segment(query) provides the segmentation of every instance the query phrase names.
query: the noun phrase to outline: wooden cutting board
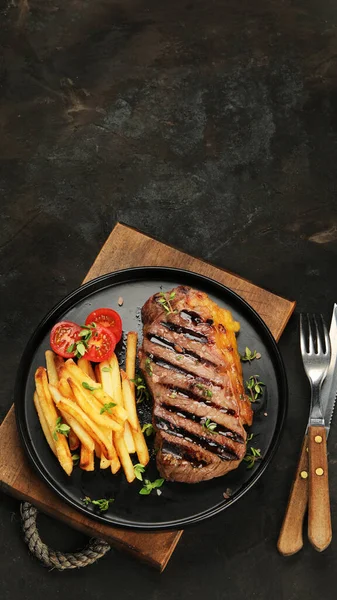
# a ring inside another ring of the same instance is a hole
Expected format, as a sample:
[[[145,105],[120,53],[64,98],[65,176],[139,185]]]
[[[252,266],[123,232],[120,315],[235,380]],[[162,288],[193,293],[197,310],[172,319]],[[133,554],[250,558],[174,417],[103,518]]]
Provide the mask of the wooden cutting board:
[[[19,499],[28,501],[47,514],[60,520],[92,537],[104,538],[112,545],[127,551],[162,571],[165,567],[183,531],[156,533],[143,533],[109,527],[88,518],[66,504],[54,494],[30,467],[21,447],[16,426],[13,406],[0,427],[0,485],[5,492]],[[280,337],[295,307],[295,303],[282,298],[256,286],[248,281],[155,240],[134,229],[118,223],[108,238],[87,275],[84,282],[112,271],[137,266],[166,266],[182,268],[210,277],[229,287],[245,299],[260,315],[269,327],[276,340]]]

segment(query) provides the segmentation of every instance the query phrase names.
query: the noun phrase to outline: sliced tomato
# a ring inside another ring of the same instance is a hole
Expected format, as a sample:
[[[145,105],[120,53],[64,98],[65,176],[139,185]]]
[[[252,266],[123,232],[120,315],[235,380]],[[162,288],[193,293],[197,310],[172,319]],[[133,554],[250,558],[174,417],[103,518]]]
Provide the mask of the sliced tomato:
[[[114,310],[109,308],[100,308],[91,312],[86,319],[85,324],[88,325],[94,322],[100,325],[100,326],[108,328],[114,335],[118,344],[122,336],[122,322],[121,318],[118,313]]]
[[[111,358],[115,348],[116,344],[116,338],[110,329],[101,326],[96,323],[96,327],[92,328],[92,334],[90,338],[87,343],[87,351],[85,354],[85,358],[90,361],[95,362],[101,362],[107,360]]]
[[[67,321],[63,321],[56,323],[52,329],[50,335],[50,343],[53,351],[60,356],[70,358],[75,356],[76,352],[75,346],[72,352],[68,352],[68,349],[80,339],[79,334],[81,330],[80,326],[73,322]]]

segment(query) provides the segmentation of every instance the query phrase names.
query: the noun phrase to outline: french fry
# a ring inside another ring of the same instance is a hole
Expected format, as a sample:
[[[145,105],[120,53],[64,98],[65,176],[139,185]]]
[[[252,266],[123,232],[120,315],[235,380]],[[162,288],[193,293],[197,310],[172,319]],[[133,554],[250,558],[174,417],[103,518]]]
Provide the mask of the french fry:
[[[64,359],[60,356],[56,354],[55,354],[54,358],[54,362],[57,373],[59,378],[60,378],[60,374],[59,373],[62,368],[64,365]]]
[[[57,386],[61,394],[66,397],[72,399],[74,399],[73,393],[71,388],[66,378],[67,373],[66,373],[65,369],[61,369],[60,372],[61,377],[60,377],[59,381],[58,386]]]
[[[78,360],[77,364],[80,369],[93,380],[95,381],[95,376],[93,368],[90,361],[89,361],[83,357],[82,357]]]
[[[73,462],[66,437],[62,434],[58,433],[54,436],[55,429],[58,417],[58,415],[54,404],[52,398],[48,384],[46,369],[40,367],[36,370],[35,377],[36,389],[40,403],[43,412],[51,434],[54,438],[56,451],[58,459],[62,467],[67,474],[70,475],[73,469]]]
[[[77,436],[72,429],[70,429],[68,437],[69,443],[69,447],[71,451],[73,451],[79,448],[80,444],[79,438]],[[67,424],[68,424],[66,420],[64,419]]]
[[[43,432],[48,443],[53,453],[57,456],[55,442],[52,436],[42,409],[41,406],[37,392],[35,390],[34,395],[34,403]]]
[[[81,446],[80,457],[80,468],[83,470],[89,471],[93,471],[94,469],[94,452],[85,446],[83,445]]]
[[[90,418],[74,401],[63,397],[55,386],[50,385],[50,390],[53,398],[59,410],[64,411],[74,417],[87,432],[93,440],[99,444],[101,448],[101,452],[110,460],[114,457],[114,450],[111,442],[101,431],[98,425],[93,421]]]
[[[47,350],[45,353],[45,357],[47,370],[49,384],[50,383],[54,385],[57,385],[59,379],[55,363],[55,355],[51,350]]]
[[[133,431],[133,438],[135,443],[137,455],[138,457],[139,463],[145,466],[147,465],[150,459],[148,448],[143,434],[141,430],[141,429],[140,425],[137,431]]]
[[[87,432],[72,415],[62,410],[59,411],[63,418],[71,428],[78,438],[82,445],[86,446],[90,450],[95,450],[95,444],[93,440]]]
[[[70,378],[67,379],[77,403],[80,407],[90,418],[93,421],[98,425],[114,431],[121,431],[123,430],[121,425],[112,419],[107,411],[108,416],[100,413],[102,407],[95,398],[91,397],[91,392],[85,393],[87,391],[83,388],[81,389],[77,382],[74,381]]]
[[[95,398],[99,401],[101,405],[108,404],[112,402],[115,403],[115,400],[110,396],[102,389],[95,389],[92,393]],[[112,412],[113,418],[115,418],[118,422],[123,424],[127,419],[127,413],[122,405],[118,404],[112,408]]]
[[[83,387],[83,383],[88,384],[93,390],[90,394],[99,401],[102,405],[112,403],[118,403],[114,396],[110,396],[103,391],[100,383],[98,383],[85,374],[81,369],[80,370],[71,358],[65,362],[65,371],[67,374],[67,378],[70,377]],[[121,406],[116,406],[111,409],[111,418],[114,418],[120,422],[124,422],[127,418],[127,414],[123,407],[121,401]]]
[[[130,332],[127,334],[126,357],[126,373],[129,379],[130,380],[135,379],[136,352],[137,350],[137,332]],[[134,383],[130,381],[132,388],[134,390]]]
[[[108,364],[110,370],[112,383],[111,396],[117,404],[123,406],[123,400],[121,382],[120,372],[118,363],[117,358],[114,353]]]
[[[105,469],[111,466],[111,461],[107,459],[102,455],[100,461],[100,469]]]
[[[137,413],[135,396],[132,392],[131,386],[125,371],[121,371],[124,402],[126,408],[128,412],[128,420],[132,427],[132,434],[139,462],[145,466],[150,460],[148,449],[144,436],[142,432]]]
[[[95,449],[95,453],[98,458],[101,458],[101,449],[100,445],[96,442],[94,443]]]
[[[121,465],[120,461],[118,457],[118,455],[116,452],[116,458],[111,460],[110,462],[110,466],[112,474],[116,474],[119,470]]]
[[[117,358],[114,353],[109,363],[111,371],[112,385],[112,396],[115,402],[119,405],[123,407],[123,397],[121,381],[121,377],[118,363]],[[130,426],[128,422],[125,422],[124,427],[124,439],[128,452],[131,454],[135,452],[135,447]]]
[[[81,384],[82,382],[86,382],[89,386],[95,389],[99,389],[101,386],[101,384],[97,382],[82,371],[75,363],[72,359],[68,359],[64,364],[64,366],[68,373],[71,378],[77,381]]]
[[[101,378],[99,364],[96,364],[94,368],[94,374],[97,382],[101,384]]]
[[[122,369],[121,371],[122,382],[123,400],[124,406],[128,414],[128,421],[131,426],[132,430],[138,430],[139,424],[134,395],[131,388],[131,384],[127,375]]]
[[[114,444],[115,446],[126,477],[128,482],[131,483],[135,478],[134,468],[123,437],[123,434],[117,433],[113,435]]]

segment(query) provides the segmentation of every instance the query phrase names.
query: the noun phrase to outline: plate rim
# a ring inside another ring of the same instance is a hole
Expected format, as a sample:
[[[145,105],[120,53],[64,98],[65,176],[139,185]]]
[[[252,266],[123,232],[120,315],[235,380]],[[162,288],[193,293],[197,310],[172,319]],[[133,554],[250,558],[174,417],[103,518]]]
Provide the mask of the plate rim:
[[[14,400],[16,424],[21,444],[31,465],[47,486],[55,492],[57,496],[77,511],[92,519],[113,527],[117,527],[125,530],[150,531],[165,531],[181,529],[214,517],[234,504],[254,486],[267,469],[275,455],[279,445],[288,409],[288,383],[284,363],[276,341],[267,325],[256,311],[247,301],[234,291],[220,282],[208,276],[182,268],[150,265],[150,266],[131,267],[110,272],[90,280],[74,289],[51,308],[33,331],[25,347],[20,360],[14,387]],[[30,365],[30,358],[36,346],[35,342],[40,336],[47,323],[73,299],[86,295],[86,291],[97,286],[101,289],[109,286],[99,286],[113,279],[117,279],[114,285],[119,283],[118,279],[125,277],[122,283],[127,283],[129,274],[133,281],[144,279],[149,273],[167,276],[177,274],[202,280],[206,284],[217,287],[219,291],[228,294],[252,314],[273,348],[272,358],[276,361],[276,373],[278,377],[279,397],[279,407],[276,424],[267,454],[263,458],[258,469],[250,481],[245,484],[243,488],[230,498],[222,501],[208,509],[184,518],[159,523],[149,522],[122,522],[117,516],[107,519],[105,515],[98,514],[79,504],[66,495],[64,491],[49,478],[43,463],[30,444],[30,438],[25,420],[22,418],[25,405],[24,394],[27,379],[19,375],[27,371],[26,367]]]

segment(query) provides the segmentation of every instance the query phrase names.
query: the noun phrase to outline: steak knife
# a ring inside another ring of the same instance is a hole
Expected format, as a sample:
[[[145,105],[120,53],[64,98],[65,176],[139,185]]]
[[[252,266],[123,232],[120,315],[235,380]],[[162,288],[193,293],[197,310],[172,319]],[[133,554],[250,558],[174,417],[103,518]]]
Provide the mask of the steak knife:
[[[287,556],[297,553],[303,546],[303,522],[308,503],[308,494],[309,488],[308,484],[309,464],[307,448],[308,446],[307,426],[302,445],[300,456],[285,515],[277,545],[279,552],[285,556]],[[331,355],[331,361],[322,387],[321,396],[321,402],[327,437],[329,433],[337,395],[337,304],[334,304],[330,329]]]

